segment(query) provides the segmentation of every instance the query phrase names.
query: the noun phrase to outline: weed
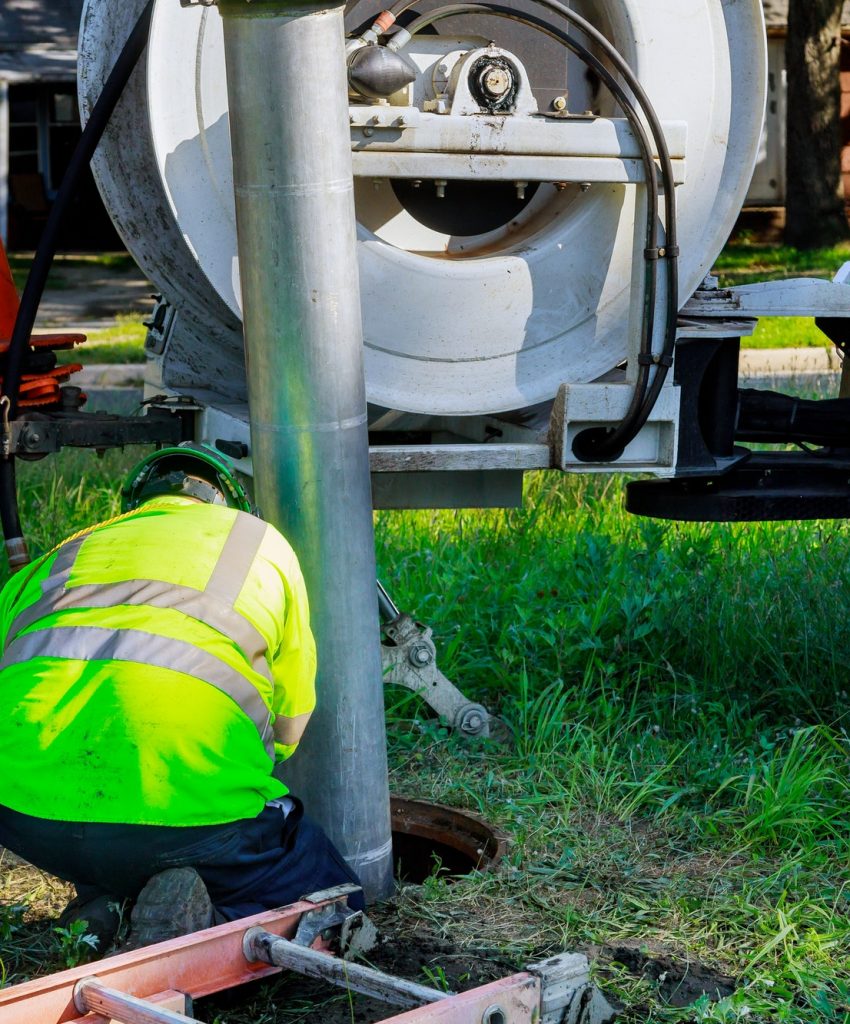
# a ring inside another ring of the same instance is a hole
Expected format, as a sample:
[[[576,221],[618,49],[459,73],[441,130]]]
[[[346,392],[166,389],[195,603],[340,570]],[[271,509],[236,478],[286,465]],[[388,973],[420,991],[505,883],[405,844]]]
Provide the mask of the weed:
[[[59,956],[67,968],[72,968],[88,961],[98,952],[99,939],[87,932],[88,924],[85,920],[74,920],[66,927],[54,927],[53,931],[58,938]]]
[[[14,905],[0,904],[0,942],[6,943],[14,937],[23,929],[24,923],[24,914],[27,908],[23,905]]]
[[[432,966],[422,966],[422,974],[431,987],[440,991],[447,993],[452,991],[452,987],[450,982],[443,967],[439,965]]]

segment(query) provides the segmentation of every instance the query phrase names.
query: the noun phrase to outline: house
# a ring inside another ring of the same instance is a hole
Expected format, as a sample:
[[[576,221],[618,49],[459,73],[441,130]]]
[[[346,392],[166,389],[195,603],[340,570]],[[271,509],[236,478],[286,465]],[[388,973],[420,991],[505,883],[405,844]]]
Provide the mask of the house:
[[[786,130],[786,75],[785,52],[789,0],[763,0],[768,36],[768,97],[765,126],[758,163],[746,202],[747,207],[781,207],[785,205],[786,187],[785,152]],[[842,51],[841,58],[843,159],[845,194],[850,205],[850,0],[844,5]]]
[[[0,0],[0,234],[12,248],[33,248],[80,135],[76,90],[77,35],[84,0]],[[67,226],[66,237],[75,239],[71,247],[81,248],[119,245],[90,175],[82,186]]]

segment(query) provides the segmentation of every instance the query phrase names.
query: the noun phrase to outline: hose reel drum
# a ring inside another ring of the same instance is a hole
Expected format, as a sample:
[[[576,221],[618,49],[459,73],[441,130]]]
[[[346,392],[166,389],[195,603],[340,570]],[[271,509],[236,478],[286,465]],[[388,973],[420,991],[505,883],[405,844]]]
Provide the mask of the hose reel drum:
[[[553,41],[502,18],[477,18],[472,32],[464,21],[446,19],[433,26],[439,34],[416,34],[400,52],[416,77],[385,100],[352,93],[351,114],[368,401],[376,408],[430,416],[465,417],[525,409],[553,399],[562,384],[593,382],[627,359],[635,330],[635,253],[640,251],[642,175],[633,136],[612,99],[564,51],[559,81],[538,66],[535,48]],[[216,8],[158,0],[146,70],[134,84],[97,161],[96,174],[113,218],[127,245],[177,314],[162,339],[159,368],[164,386],[217,393],[237,402],[244,399],[240,299],[221,21]],[[595,0],[573,5],[608,37],[639,77],[662,123],[677,175],[680,303],[692,296],[724,244],[740,209],[755,163],[764,109],[766,50],[760,0]],[[86,112],[113,57],[113,38],[122,38],[141,4],[87,0],[81,40],[81,97]],[[361,2],[346,18],[349,29],[375,18],[380,9]],[[327,131],[318,108],[308,131]]]

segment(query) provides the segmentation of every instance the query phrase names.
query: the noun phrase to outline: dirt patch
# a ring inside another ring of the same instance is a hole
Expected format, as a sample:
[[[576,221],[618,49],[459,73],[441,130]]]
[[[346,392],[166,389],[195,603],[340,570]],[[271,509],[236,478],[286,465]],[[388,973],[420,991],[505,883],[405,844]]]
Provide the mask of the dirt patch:
[[[653,984],[661,998],[671,1006],[681,1008],[689,1006],[706,994],[713,1002],[733,994],[737,987],[735,979],[717,972],[704,965],[649,949],[644,944],[640,946],[624,943],[616,945],[603,947],[599,954],[600,964],[620,964],[632,974]]]
[[[30,865],[9,851],[0,847],[0,905],[24,905],[28,908],[25,917],[27,922],[48,922],[52,923],[75,893],[72,886]]]

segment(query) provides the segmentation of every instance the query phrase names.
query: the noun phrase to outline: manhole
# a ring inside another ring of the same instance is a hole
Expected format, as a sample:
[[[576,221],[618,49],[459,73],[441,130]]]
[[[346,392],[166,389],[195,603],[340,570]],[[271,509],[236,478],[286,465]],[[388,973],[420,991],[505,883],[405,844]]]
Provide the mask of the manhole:
[[[435,875],[446,876],[463,875],[475,870],[486,870],[496,865],[504,855],[507,837],[476,814],[425,801],[391,797],[392,829],[395,873],[398,880],[418,884]]]

